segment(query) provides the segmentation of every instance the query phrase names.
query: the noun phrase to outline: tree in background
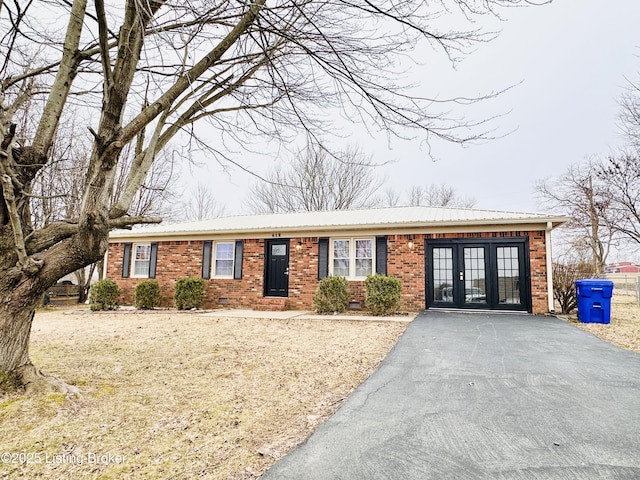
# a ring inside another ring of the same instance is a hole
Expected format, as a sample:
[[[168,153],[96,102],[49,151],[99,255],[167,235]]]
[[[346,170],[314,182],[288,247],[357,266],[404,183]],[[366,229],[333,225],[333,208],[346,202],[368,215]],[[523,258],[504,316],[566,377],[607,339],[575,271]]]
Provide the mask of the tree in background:
[[[475,198],[462,197],[456,192],[454,187],[449,186],[445,184],[431,184],[424,186],[416,186],[412,187],[408,194],[410,206],[427,206],[450,207],[473,208],[476,204]]]
[[[264,180],[254,185],[246,203],[249,210],[255,213],[275,213],[309,211],[325,211],[372,207],[379,203],[375,195],[383,181],[376,177],[371,159],[356,148],[352,148],[342,153],[331,155],[321,145],[311,142],[305,148],[287,162],[285,166],[278,166],[266,175]]]
[[[181,220],[204,220],[219,217],[224,215],[225,207],[216,200],[207,184],[199,182],[193,190],[185,203],[181,203],[179,207]]]
[[[393,207],[402,205],[415,206],[426,206],[460,208],[473,208],[477,203],[474,198],[460,196],[452,186],[443,183],[441,184],[415,185],[407,192],[403,192],[406,200],[402,201],[403,195],[390,187],[384,190],[377,200],[380,205],[387,207]]]
[[[630,82],[618,101],[620,105],[619,125],[627,144],[617,153],[605,158],[592,158],[570,166],[565,173],[558,177],[539,181],[534,188],[549,207],[561,209],[572,220],[560,228],[567,234],[569,250],[573,252],[586,250],[589,254],[579,259],[557,264],[554,268],[554,288],[559,290],[554,294],[564,310],[571,307],[575,294],[570,292],[573,287],[573,280],[587,276],[599,276],[604,274],[608,256],[613,248],[622,246],[628,240],[640,244],[640,89],[637,83]]]
[[[607,185],[608,200],[606,215],[613,231],[618,233],[640,245],[640,150],[630,149],[626,152],[621,153],[614,157],[610,157],[601,163],[599,167],[599,180]]]
[[[626,86],[619,100],[620,111],[619,118],[619,126],[623,134],[626,138],[630,146],[634,147],[637,153],[640,148],[640,77],[635,81],[628,81]]]
[[[52,0],[45,2],[0,2],[0,184],[0,296],[0,389],[39,389],[76,390],[60,380],[43,374],[31,363],[28,346],[34,310],[41,297],[59,278],[100,260],[106,252],[110,230],[160,222],[161,218],[134,214],[134,202],[155,162],[172,140],[188,142],[189,150],[204,151],[212,161],[231,162],[243,151],[268,139],[286,147],[299,133],[329,134],[336,110],[374,130],[406,135],[408,128],[427,141],[436,138],[460,143],[491,136],[484,118],[475,122],[447,116],[448,104],[444,99],[412,96],[401,78],[410,56],[436,50],[453,61],[492,36],[479,30],[475,19],[527,0],[444,0],[435,4],[414,0],[382,5],[341,1],[284,0],[272,5],[265,0],[250,2],[152,0],[115,2],[76,0]],[[77,130],[88,146],[77,211],[71,216],[41,226],[33,222],[30,206],[36,175],[53,161],[52,153],[62,119],[75,106],[81,107],[87,127]],[[124,187],[115,195],[116,181],[128,148],[133,157],[124,174]],[[17,118],[28,118],[33,129],[22,130]],[[468,30],[459,27],[461,21],[472,23]]]
[[[612,247],[618,244],[619,237],[614,226],[620,221],[611,210],[612,203],[610,186],[599,174],[602,165],[596,160],[590,160],[583,163],[570,166],[564,174],[558,177],[538,181],[534,188],[537,193],[550,209],[558,209],[571,218],[562,228],[567,237],[566,243],[573,249],[577,248],[581,250],[585,247],[589,250],[589,261],[593,266],[593,273],[603,275],[607,259]]]
[[[640,80],[634,84],[630,80],[619,101],[620,108],[619,125],[627,144],[619,153],[610,156],[606,159],[601,161],[598,172],[600,180],[608,185],[609,205],[608,214],[614,218],[611,222],[613,229],[636,244],[640,244]]]
[[[401,199],[401,195],[394,189],[389,187],[385,189],[380,196],[380,205],[384,207],[395,207],[400,205]]]

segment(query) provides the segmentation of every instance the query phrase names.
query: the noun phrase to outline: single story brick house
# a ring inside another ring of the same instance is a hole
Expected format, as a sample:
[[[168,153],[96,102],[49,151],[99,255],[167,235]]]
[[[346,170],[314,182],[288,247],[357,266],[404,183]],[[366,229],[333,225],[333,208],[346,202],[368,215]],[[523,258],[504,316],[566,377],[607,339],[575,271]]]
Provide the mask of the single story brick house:
[[[312,309],[312,299],[319,280],[329,275],[344,275],[349,281],[352,308],[364,306],[364,280],[368,274],[381,273],[401,279],[403,309],[416,311],[428,308],[469,308],[521,310],[539,314],[553,311],[550,232],[568,219],[562,216],[442,207],[394,207],[388,208],[221,217],[209,220],[155,226],[111,232],[105,265],[106,277],[115,280],[123,291],[124,301],[132,304],[136,283],[154,277],[160,284],[164,305],[172,305],[175,280],[187,276],[204,278],[207,286],[204,308],[221,307],[263,309]]]

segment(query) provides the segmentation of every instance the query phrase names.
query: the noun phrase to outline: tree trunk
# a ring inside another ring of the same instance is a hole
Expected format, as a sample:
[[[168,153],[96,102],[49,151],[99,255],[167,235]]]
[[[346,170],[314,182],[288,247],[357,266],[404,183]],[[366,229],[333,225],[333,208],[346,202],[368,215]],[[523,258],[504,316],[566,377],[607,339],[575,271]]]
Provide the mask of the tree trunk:
[[[43,391],[55,391],[78,394],[79,390],[53,377],[43,374],[32,365],[29,355],[29,345],[30,333],[36,308],[45,292],[64,274],[99,258],[107,245],[107,230],[98,228],[93,235],[80,233],[48,249],[45,262],[42,254],[30,257],[26,267],[5,267],[0,282],[0,357],[0,391],[12,391],[23,389],[28,393]],[[9,263],[16,260],[8,256],[2,259]]]
[[[86,267],[76,270],[74,273],[77,283],[78,299],[78,303],[82,304],[87,300],[90,280],[93,271],[93,267],[90,268],[89,279],[87,277]]]
[[[10,303],[5,303],[0,310],[0,384],[4,390],[14,389],[23,385],[21,380],[20,369],[25,366],[30,364],[28,348],[32,322],[35,312],[35,306],[16,307]],[[0,292],[4,299],[9,292]]]
[[[29,347],[30,333],[37,303],[24,303],[24,299],[7,291],[0,291],[0,295],[5,301],[0,309],[0,392],[13,392],[22,389],[28,393],[36,393],[53,391],[76,395],[80,393],[79,389],[66,383],[59,379],[42,373],[31,363],[29,356]]]

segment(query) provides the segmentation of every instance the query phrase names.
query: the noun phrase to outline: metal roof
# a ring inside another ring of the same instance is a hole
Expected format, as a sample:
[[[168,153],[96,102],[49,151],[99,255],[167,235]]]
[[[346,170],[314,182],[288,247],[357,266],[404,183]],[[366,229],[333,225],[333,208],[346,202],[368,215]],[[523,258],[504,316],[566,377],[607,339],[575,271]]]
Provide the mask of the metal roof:
[[[401,207],[273,214],[228,216],[206,220],[138,227],[131,230],[118,230],[111,232],[110,238],[116,240],[155,237],[182,237],[208,235],[254,234],[263,234],[275,231],[284,231],[293,233],[310,234],[330,231],[359,230],[382,230],[466,226],[532,225],[545,226],[550,222],[553,228],[569,220],[567,217],[540,213],[526,213],[459,208],[418,206],[416,207]]]

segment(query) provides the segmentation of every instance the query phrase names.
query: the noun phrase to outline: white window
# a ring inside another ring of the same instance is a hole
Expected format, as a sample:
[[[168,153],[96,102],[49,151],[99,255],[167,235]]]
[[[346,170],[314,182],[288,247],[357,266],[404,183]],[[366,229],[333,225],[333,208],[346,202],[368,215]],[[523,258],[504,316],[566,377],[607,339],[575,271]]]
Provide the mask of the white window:
[[[235,246],[235,242],[216,242],[214,250],[214,260],[213,264],[214,268],[214,277],[233,278]]]
[[[350,240],[344,239],[339,240],[333,240],[333,268],[332,275],[339,276],[350,277]]]
[[[132,277],[145,278],[149,277],[151,253],[151,244],[135,244],[133,248]]]
[[[373,272],[373,239],[355,239],[355,277],[362,278],[372,274]]]
[[[333,239],[331,251],[330,274],[336,276],[343,276],[352,279],[363,279],[367,276],[373,274],[374,244],[374,240],[370,238],[349,238],[347,239]]]

